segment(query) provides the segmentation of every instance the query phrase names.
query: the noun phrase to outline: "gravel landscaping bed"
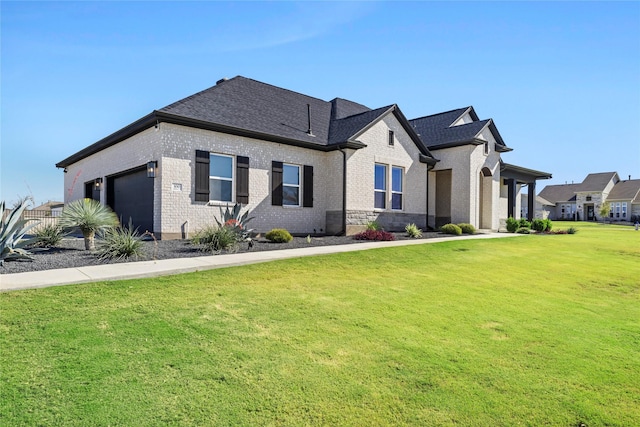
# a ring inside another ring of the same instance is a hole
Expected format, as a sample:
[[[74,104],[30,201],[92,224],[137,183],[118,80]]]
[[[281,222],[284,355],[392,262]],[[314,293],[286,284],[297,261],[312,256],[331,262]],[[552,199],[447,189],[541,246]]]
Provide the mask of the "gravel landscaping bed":
[[[33,261],[23,260],[6,261],[0,269],[0,274],[8,274],[24,272],[107,264],[123,262],[131,262],[158,259],[167,259],[213,255],[209,252],[203,252],[187,240],[158,240],[157,244],[152,241],[143,241],[145,258],[107,261],[99,260],[96,255],[84,249],[84,242],[83,238],[67,237],[61,242],[58,247],[34,251]],[[235,253],[301,248],[312,246],[319,246],[366,243],[368,241],[355,240],[351,237],[341,236],[324,236],[320,237],[312,237],[309,243],[305,237],[295,237],[290,243],[272,243],[262,239],[256,239],[253,247],[249,250],[246,242],[239,246]],[[444,236],[437,232],[423,232],[423,239],[438,237]],[[394,233],[396,240],[405,240],[410,239],[403,233]],[[96,245],[99,246],[100,241],[96,239]]]

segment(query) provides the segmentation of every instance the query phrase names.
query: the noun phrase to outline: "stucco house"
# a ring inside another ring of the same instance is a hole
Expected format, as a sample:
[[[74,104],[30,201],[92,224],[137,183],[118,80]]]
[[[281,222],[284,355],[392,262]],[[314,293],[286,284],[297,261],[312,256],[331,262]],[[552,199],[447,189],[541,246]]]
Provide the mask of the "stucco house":
[[[600,211],[603,203],[609,203],[610,207],[608,218],[615,221],[630,221],[635,220],[634,216],[640,217],[640,180],[621,180],[617,172],[589,173],[582,182],[575,184],[553,185],[547,186],[540,192],[539,196],[555,204],[550,217],[552,219],[573,219],[581,221],[590,221],[601,220]]]
[[[250,224],[260,233],[275,227],[283,227],[296,234],[351,234],[365,228],[367,222],[375,220],[388,230],[400,230],[408,223],[430,228],[445,222],[469,222],[480,228],[496,229],[508,215],[519,211],[518,189],[524,184],[535,185],[535,179],[548,178],[550,174],[503,163],[499,154],[509,151],[491,120],[479,120],[472,107],[408,121],[396,104],[374,109],[340,98],[326,101],[243,77],[219,80],[213,87],[155,111],[63,160],[55,166],[65,170],[65,202],[85,197],[94,198],[112,207],[124,224],[131,220],[139,229],[152,231],[161,238],[182,238],[212,221],[222,205],[240,203],[256,217]]]

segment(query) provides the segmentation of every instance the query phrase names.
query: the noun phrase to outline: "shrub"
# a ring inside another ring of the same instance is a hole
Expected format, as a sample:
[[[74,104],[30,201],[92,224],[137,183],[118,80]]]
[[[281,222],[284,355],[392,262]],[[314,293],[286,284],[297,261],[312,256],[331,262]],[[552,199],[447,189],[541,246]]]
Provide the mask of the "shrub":
[[[265,238],[270,241],[276,243],[287,243],[294,239],[289,232],[285,229],[273,229],[266,233]]]
[[[233,229],[236,232],[238,241],[249,241],[251,245],[251,233],[255,230],[251,229],[248,229],[246,224],[255,217],[248,217],[250,211],[247,211],[243,214],[241,214],[241,204],[236,203],[230,211],[228,204],[224,211],[220,206],[220,212],[221,222],[216,218],[214,218],[219,228],[225,227]]]
[[[381,230],[366,230],[366,231],[353,235],[353,239],[358,240],[386,241],[391,241],[395,240],[395,236],[391,233]]]
[[[530,229],[531,227],[531,223],[525,219],[523,218],[522,218],[518,221],[519,227],[520,228],[525,228]]]
[[[517,234],[530,234],[530,228],[526,227],[519,227],[516,231]]]
[[[141,239],[136,230],[134,230],[130,221],[129,227],[116,227],[107,229],[102,232],[103,240],[96,252],[100,260],[123,259],[144,257]]]
[[[572,227],[571,226],[568,230],[567,228],[567,234],[573,234],[577,233],[578,230],[576,228]]]
[[[35,242],[33,246],[40,247],[49,248],[57,246],[65,235],[66,234],[60,226],[56,224],[47,224],[40,228],[34,233],[35,237]]]
[[[467,234],[475,234],[476,230],[474,226],[472,224],[466,223],[461,223],[456,225],[461,228],[462,233]]]
[[[514,234],[519,227],[519,221],[513,218],[514,217],[509,217],[506,221],[506,225],[507,231]]]
[[[33,244],[36,239],[24,239],[24,235],[39,222],[29,223],[34,220],[25,219],[21,219],[22,214],[27,206],[26,200],[22,200],[18,205],[5,216],[5,201],[0,202],[0,213],[3,217],[0,223],[0,265],[3,265],[5,260],[18,259],[31,259],[31,253],[24,248]]]
[[[196,232],[191,241],[194,245],[199,245],[201,250],[214,253],[217,253],[223,250],[232,251],[237,250],[238,240],[238,235],[234,227],[230,227],[222,226],[223,227],[209,225]]]
[[[377,231],[382,229],[378,222],[374,221],[368,221],[366,225],[366,230],[375,231]]]
[[[534,219],[531,223],[531,229],[532,229],[538,232],[544,232],[546,228],[546,224],[545,220],[541,219]]]
[[[422,230],[417,227],[416,224],[412,223],[413,224],[407,224],[405,228],[405,230],[408,236],[412,238],[418,238],[422,237]]]
[[[448,234],[460,236],[462,232],[461,228],[457,225],[453,224],[445,224],[445,225],[441,227],[440,231],[443,233]]]
[[[551,230],[553,226],[552,221],[550,219],[546,219],[544,220],[545,224],[545,228],[544,231],[551,231]]]
[[[98,201],[86,198],[71,202],[65,206],[59,220],[59,225],[64,228],[69,228],[78,227],[83,234],[86,250],[95,250],[95,236],[96,232],[104,231],[109,228],[117,226],[119,222],[115,213],[107,206],[103,205]]]

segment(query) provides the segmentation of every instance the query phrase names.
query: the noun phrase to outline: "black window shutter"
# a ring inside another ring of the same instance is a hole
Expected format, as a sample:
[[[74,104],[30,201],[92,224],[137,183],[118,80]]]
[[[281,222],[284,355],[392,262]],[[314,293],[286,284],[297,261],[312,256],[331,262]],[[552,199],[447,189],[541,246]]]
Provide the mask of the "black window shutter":
[[[272,205],[277,206],[282,206],[283,202],[283,189],[282,185],[283,179],[283,162],[272,161]]]
[[[236,174],[237,178],[236,187],[236,202],[243,204],[249,204],[249,158],[247,157],[237,156],[236,161]]]
[[[303,207],[313,207],[313,166],[308,165],[304,165],[303,180]]]
[[[195,177],[195,201],[205,202],[209,202],[209,167],[210,161],[209,152],[207,151],[196,150]]]

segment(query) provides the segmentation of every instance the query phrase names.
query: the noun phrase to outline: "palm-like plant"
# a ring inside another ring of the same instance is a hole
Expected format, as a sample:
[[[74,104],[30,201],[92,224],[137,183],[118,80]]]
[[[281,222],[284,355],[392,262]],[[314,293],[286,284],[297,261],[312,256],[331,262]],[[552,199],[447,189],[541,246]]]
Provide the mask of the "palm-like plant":
[[[86,250],[95,250],[95,233],[118,225],[119,223],[117,216],[109,207],[101,204],[95,200],[86,198],[71,202],[66,205],[59,219],[59,225],[66,228],[78,227],[83,234]]]
[[[6,259],[31,259],[31,253],[24,248],[30,244],[34,243],[35,239],[24,239],[24,235],[32,228],[39,223],[39,221],[28,219],[22,219],[22,213],[28,205],[23,201],[19,202],[15,209],[14,209],[5,216],[5,203],[3,200],[0,204],[0,216],[2,216],[0,223],[0,265],[2,265]],[[32,220],[33,224],[29,224]]]

